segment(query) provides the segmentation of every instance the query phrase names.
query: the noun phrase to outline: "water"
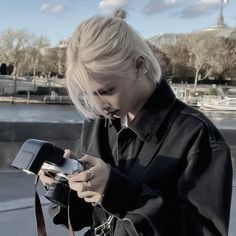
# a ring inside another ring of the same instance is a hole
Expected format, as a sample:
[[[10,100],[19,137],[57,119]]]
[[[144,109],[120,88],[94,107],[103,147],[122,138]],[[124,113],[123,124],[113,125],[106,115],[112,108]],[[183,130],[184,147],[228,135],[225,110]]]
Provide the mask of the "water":
[[[41,104],[0,104],[0,121],[5,122],[29,122],[62,123],[78,123],[83,122],[83,118],[76,110],[73,105],[51,105]]]
[[[202,111],[218,128],[225,129],[236,129],[236,112],[234,111]]]
[[[15,122],[38,122],[67,123],[78,123],[83,122],[83,118],[76,110],[73,105],[62,105],[30,104],[0,104],[0,121]],[[218,128],[229,129],[236,129],[236,112],[222,111],[203,111],[213,122]]]
[[[0,104],[0,122],[12,123],[13,127],[16,121],[19,127],[21,122],[37,123],[38,122],[47,124],[50,123],[54,125],[60,124],[64,125],[64,126],[68,124],[72,125],[76,125],[83,122],[83,118],[76,110],[73,105],[69,105],[23,104]],[[72,150],[76,149],[77,143],[76,139],[70,138],[62,138],[60,130],[65,128],[56,129],[52,132],[49,130],[44,130],[37,126],[34,130],[30,130],[30,128],[26,125],[24,129],[16,127],[9,129],[9,127],[3,128],[2,133],[4,131],[10,138],[11,142],[4,140],[0,144],[0,156],[8,156],[6,163],[9,163],[13,156],[15,156],[17,148],[19,148],[22,143],[19,137],[23,135],[19,133],[23,130],[29,135],[35,134],[32,136],[39,135],[43,139],[48,138],[47,132],[49,133],[51,138],[56,144],[61,145],[65,144],[70,146]],[[222,133],[229,145],[231,149],[231,153],[234,158],[233,158],[235,169],[236,167],[236,112],[222,111],[203,111],[206,115],[218,128],[222,130]],[[74,137],[77,131],[68,126],[67,133],[69,133]],[[73,144],[68,144],[68,140],[73,141]],[[12,137],[9,136],[10,134],[9,131],[13,132]],[[65,137],[65,129],[63,135]]]

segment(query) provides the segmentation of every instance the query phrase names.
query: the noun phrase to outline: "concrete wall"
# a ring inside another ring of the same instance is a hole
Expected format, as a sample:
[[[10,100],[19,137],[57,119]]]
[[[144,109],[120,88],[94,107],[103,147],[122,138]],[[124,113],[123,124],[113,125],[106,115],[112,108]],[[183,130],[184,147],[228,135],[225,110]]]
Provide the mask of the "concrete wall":
[[[31,138],[45,140],[53,143],[64,149],[67,148],[71,149],[74,153],[79,153],[79,147],[78,142],[80,137],[81,129],[81,123],[44,123],[36,122],[38,123],[18,122],[0,122],[0,169],[4,169],[9,168],[16,155],[24,141]]]
[[[81,129],[81,123],[44,123],[36,122],[38,123],[20,122],[0,122],[0,169],[8,169],[11,164],[24,141],[30,138],[40,139],[48,141],[53,143],[64,149],[67,148],[71,149],[74,153],[79,153],[79,147],[78,142],[80,137]],[[230,146],[233,159],[234,168],[236,168],[236,130],[222,129],[221,131],[226,139]]]

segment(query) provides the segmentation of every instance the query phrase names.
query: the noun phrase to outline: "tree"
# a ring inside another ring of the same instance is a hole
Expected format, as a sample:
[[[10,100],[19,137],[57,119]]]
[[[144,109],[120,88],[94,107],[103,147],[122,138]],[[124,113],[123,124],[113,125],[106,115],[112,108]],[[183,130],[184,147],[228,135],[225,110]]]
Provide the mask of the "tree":
[[[206,79],[211,73],[212,69],[209,63],[209,58],[210,54],[208,46],[210,42],[208,42],[212,39],[212,35],[204,32],[205,33],[201,33],[194,35],[189,35],[186,39],[186,44],[188,49],[189,55],[189,59],[188,63],[190,67],[194,68],[195,72],[194,85],[194,93],[196,90],[198,81]]]
[[[222,78],[227,72],[231,71],[236,68],[236,40],[228,38],[219,37],[210,41],[208,46],[209,54],[209,63],[212,69],[212,73],[216,75],[220,78]]]
[[[16,79],[18,75],[18,67],[23,59],[25,55],[29,39],[29,34],[27,31],[23,30],[17,30],[15,31],[11,29],[8,29],[2,33],[0,37],[0,41],[1,59],[3,61],[7,64],[12,64],[14,68],[13,75],[14,73],[14,91],[16,94]]]
[[[183,41],[179,41],[176,45],[162,45],[161,50],[164,51],[168,58],[170,62],[171,66],[172,75],[182,80],[186,80],[191,76],[192,72],[191,68],[189,66],[189,59],[190,57],[188,49],[186,44],[184,40]]]
[[[42,72],[46,77],[50,77],[52,73],[53,74],[58,74],[58,48],[56,47],[45,47],[41,50],[42,56],[43,54],[42,63]]]
[[[5,75],[9,74],[8,73],[7,69],[7,65],[4,63],[2,63],[0,67],[0,74]]]
[[[175,45],[162,45],[161,49],[165,54],[170,61],[172,74],[176,77],[181,78],[181,80],[188,79],[194,77],[194,90],[196,91],[198,81],[206,79],[209,76],[213,76],[219,79],[225,76],[230,74],[230,72],[236,71],[236,40],[217,36],[217,32],[211,32],[202,32],[190,35],[186,35],[179,40]]]
[[[58,72],[59,76],[61,76],[65,75],[66,61],[66,48],[58,48],[57,54],[58,56]]]
[[[0,49],[1,51],[0,60],[4,62],[9,65],[9,73],[13,68],[14,80],[14,91],[16,94],[16,80],[19,74],[32,73],[35,79],[36,69],[42,70],[43,66],[45,60],[42,54],[42,50],[45,46],[49,46],[48,39],[44,37],[36,35],[25,30],[16,30],[8,29],[0,35]]]
[[[152,51],[154,55],[158,61],[160,65],[161,69],[163,75],[167,75],[171,69],[170,66],[170,60],[167,56],[166,53],[154,45],[147,41],[146,42]]]
[[[12,74],[14,70],[14,66],[11,64],[9,64],[7,68],[8,74],[9,75],[11,75]]]
[[[44,57],[42,53],[42,49],[46,46],[50,46],[49,45],[48,39],[42,36],[38,36],[34,34],[31,34],[28,47],[26,51],[26,55],[25,56],[24,61],[22,61],[20,70],[22,74],[25,74],[27,72],[28,74],[32,74],[33,76],[34,85],[35,85],[36,73],[38,71],[42,71],[43,65]]]

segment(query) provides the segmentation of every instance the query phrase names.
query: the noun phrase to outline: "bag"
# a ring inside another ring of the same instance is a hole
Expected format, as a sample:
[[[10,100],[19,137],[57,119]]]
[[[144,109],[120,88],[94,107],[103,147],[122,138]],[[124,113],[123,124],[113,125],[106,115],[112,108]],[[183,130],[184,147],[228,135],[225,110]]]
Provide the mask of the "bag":
[[[88,230],[85,234],[85,236],[113,236],[114,227],[115,221],[114,216],[104,212],[104,211],[101,207],[97,206],[95,206],[93,212],[93,224],[92,229]]]

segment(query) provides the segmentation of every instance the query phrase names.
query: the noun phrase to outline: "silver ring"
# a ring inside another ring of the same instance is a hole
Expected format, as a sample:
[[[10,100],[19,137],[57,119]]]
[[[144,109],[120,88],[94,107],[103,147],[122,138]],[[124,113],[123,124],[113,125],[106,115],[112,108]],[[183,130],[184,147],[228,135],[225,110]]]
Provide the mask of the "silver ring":
[[[89,172],[90,176],[89,180],[93,178],[95,175],[95,173],[93,169],[91,168],[87,170]]]
[[[91,186],[91,182],[89,181],[86,182],[87,186],[87,191],[90,191]]]

